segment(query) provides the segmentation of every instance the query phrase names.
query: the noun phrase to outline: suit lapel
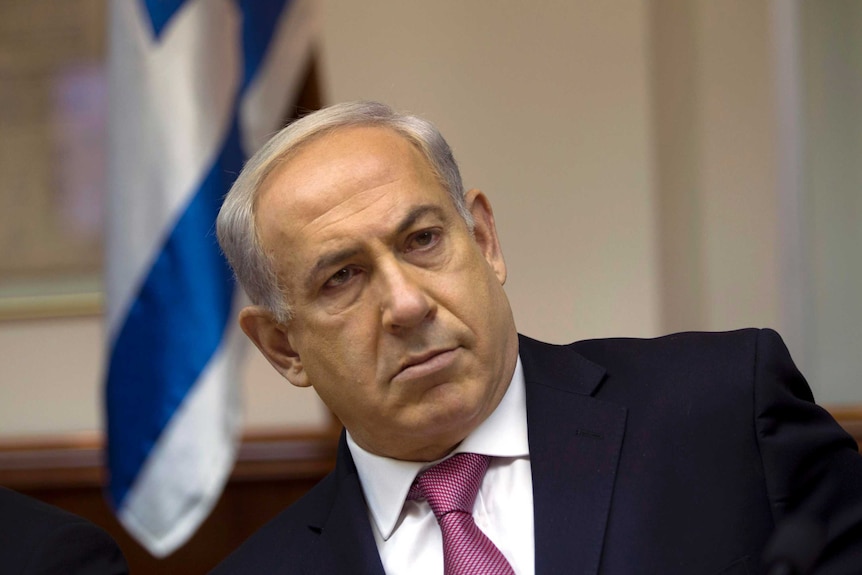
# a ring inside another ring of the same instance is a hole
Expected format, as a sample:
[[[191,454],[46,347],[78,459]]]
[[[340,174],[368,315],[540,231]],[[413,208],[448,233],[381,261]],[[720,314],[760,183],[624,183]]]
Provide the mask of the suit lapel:
[[[626,419],[626,408],[591,397],[605,376],[605,370],[564,347],[545,344],[520,336],[520,352],[526,383],[528,430],[533,484],[536,575],[560,572],[584,574],[598,573]]]
[[[528,429],[533,486],[536,575],[561,572],[593,575],[598,572],[626,418],[626,408],[591,397],[604,377],[604,369],[563,347],[545,344],[520,336],[520,352],[526,383]],[[340,443],[331,508],[321,510],[319,519],[309,522],[309,529],[320,535],[306,557],[303,571],[309,574],[342,573],[384,575],[356,469],[343,435]]]
[[[335,474],[336,481],[331,507],[323,512],[318,520],[310,522],[308,528],[320,535],[316,544],[310,549],[306,559],[304,572],[310,575],[337,573],[354,573],[358,575],[385,575],[379,556],[369,520],[365,501],[356,469],[342,432]]]

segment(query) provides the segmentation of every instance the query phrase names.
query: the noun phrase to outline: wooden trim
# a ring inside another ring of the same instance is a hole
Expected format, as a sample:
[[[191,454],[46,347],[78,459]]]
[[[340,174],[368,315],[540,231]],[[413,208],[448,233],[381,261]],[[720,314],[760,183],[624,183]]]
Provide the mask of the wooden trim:
[[[856,441],[858,446],[862,449],[862,404],[853,404],[851,405],[840,405],[826,406],[826,408],[842,426]]]
[[[133,573],[147,573],[153,575],[193,575],[207,573],[250,534],[304,494],[334,467],[337,447],[336,429],[294,430],[286,428],[250,431],[243,437],[236,464],[223,494],[212,513],[188,543],[167,558],[158,560],[150,556],[119,524],[104,498],[103,441],[99,434],[76,434],[46,438],[0,440],[0,485],[4,485],[86,517],[107,530],[121,546]],[[862,444],[862,406],[837,406],[830,409],[839,422]]]
[[[100,434],[90,433],[36,438],[0,439],[0,484],[13,489],[33,490],[63,488],[103,487],[105,483],[104,460],[104,442]],[[338,428],[334,426],[322,429],[260,429],[248,431],[242,439],[231,481],[247,482],[252,481],[321,477],[334,466]],[[839,423],[862,446],[862,405],[826,407]]]
[[[285,428],[251,431],[245,434],[239,448],[237,460],[222,494],[214,509],[188,542],[167,558],[155,559],[122,528],[105,498],[104,442],[100,434],[73,434],[65,436],[0,440],[0,484],[87,518],[107,530],[122,548],[132,572],[154,575],[194,575],[207,573],[243,540],[282,510],[297,500],[334,468],[337,448],[337,434],[328,426],[321,429],[299,430]]]
[[[42,438],[25,438],[0,440],[0,484],[13,489],[33,490],[37,489],[103,487],[106,483],[104,468],[104,441],[100,435],[92,433]],[[335,429],[309,430],[270,429],[250,431],[244,435],[240,445],[236,463],[231,475],[231,481],[247,481],[320,477],[331,469],[334,463],[336,447]]]
[[[101,315],[103,307],[103,294],[99,292],[89,292],[85,293],[78,293],[42,295],[0,296],[0,321],[31,320],[36,319],[78,317],[88,317]]]

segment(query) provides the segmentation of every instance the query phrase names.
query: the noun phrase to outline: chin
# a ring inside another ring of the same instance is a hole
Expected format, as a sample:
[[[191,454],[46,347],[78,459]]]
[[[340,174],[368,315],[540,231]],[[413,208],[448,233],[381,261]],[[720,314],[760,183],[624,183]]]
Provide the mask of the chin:
[[[457,442],[465,437],[483,421],[482,412],[479,406],[461,400],[452,402],[439,406],[433,413],[429,414],[423,423],[423,427],[427,430],[432,430],[432,433],[449,436],[458,436]]]

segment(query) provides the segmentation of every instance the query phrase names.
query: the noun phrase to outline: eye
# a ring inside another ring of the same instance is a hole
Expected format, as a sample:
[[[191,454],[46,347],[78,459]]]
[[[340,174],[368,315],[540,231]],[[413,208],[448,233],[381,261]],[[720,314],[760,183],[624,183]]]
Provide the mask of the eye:
[[[347,267],[339,270],[334,274],[325,282],[323,287],[328,289],[340,287],[350,281],[359,271],[351,267]]]
[[[438,243],[440,239],[440,233],[438,230],[431,229],[427,230],[423,230],[414,234],[409,238],[406,251],[422,250],[426,250],[432,247]]]

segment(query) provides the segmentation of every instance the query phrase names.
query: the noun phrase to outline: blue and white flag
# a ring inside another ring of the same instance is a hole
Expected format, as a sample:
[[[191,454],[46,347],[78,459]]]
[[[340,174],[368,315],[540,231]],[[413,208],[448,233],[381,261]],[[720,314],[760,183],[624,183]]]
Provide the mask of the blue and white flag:
[[[106,394],[110,496],[121,524],[155,556],[166,556],[189,539],[217,502],[233,464],[240,425],[238,366],[245,340],[235,323],[242,296],[216,243],[214,222],[222,200],[247,157],[280,127],[306,67],[319,18],[316,0],[114,0],[110,3],[107,252],[106,276],[108,360]]]

